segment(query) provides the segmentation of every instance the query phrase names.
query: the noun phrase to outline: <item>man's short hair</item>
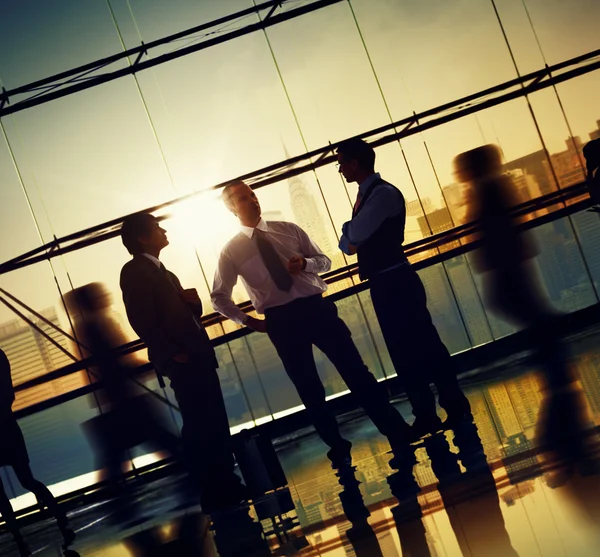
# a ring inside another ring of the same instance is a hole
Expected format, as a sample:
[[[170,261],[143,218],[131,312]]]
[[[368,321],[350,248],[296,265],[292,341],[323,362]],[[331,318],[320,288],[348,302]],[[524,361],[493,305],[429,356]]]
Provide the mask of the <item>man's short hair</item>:
[[[337,147],[337,153],[346,161],[356,160],[359,166],[366,171],[373,171],[374,169],[376,156],[373,148],[363,140],[358,138],[353,138],[341,142]]]
[[[140,238],[147,237],[152,233],[153,226],[156,221],[156,217],[150,213],[138,213],[130,215],[124,219],[121,228],[121,237],[123,244],[131,255],[135,255],[143,252],[143,248],[140,242]]]
[[[230,210],[232,210],[233,206],[231,202],[231,190],[235,187],[242,185],[247,187],[247,185],[244,181],[236,179],[230,182],[223,188],[221,193],[221,197],[226,206]]]

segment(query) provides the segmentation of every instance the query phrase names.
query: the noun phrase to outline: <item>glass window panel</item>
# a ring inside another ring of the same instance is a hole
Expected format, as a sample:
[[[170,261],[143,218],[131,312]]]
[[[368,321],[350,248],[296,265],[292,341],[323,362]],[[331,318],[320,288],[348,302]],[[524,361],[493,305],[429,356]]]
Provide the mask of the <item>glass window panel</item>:
[[[543,284],[551,302],[558,310],[569,313],[596,303],[598,299],[590,280],[590,276],[584,262],[570,219],[564,218],[536,228],[533,233],[540,245],[541,250],[535,261]]]
[[[12,241],[1,241],[0,246],[0,261],[6,261],[23,253],[39,245],[39,237],[32,214],[27,202],[25,194],[3,133],[3,120],[1,128],[0,134],[0,220],[3,224],[3,237],[7,238],[9,234]]]
[[[481,295],[477,289],[472,270],[469,265],[465,256],[459,256],[443,263],[445,268],[460,312],[461,317],[467,332],[471,345],[476,346],[493,340],[489,321],[482,304]]]
[[[32,470],[36,478],[52,488],[53,493],[57,495],[80,489],[97,481],[94,454],[81,426],[98,414],[89,394],[49,409],[18,419],[26,442]],[[17,496],[25,493],[14,475],[12,468],[7,471]]]
[[[204,0],[200,3],[196,0],[179,0],[175,3],[166,3],[159,0],[111,0],[111,5],[127,48],[131,48],[139,45],[140,39],[147,43],[184,30],[210,22],[222,17],[250,7],[248,0],[229,0],[225,2],[218,0]],[[243,24],[247,25],[256,21],[256,16],[247,17],[242,20],[237,20],[210,30],[225,28],[230,31],[236,29]],[[163,47],[165,51],[171,51],[177,47],[181,48],[193,42],[199,35],[194,35]]]
[[[247,345],[251,353],[253,362],[260,375],[260,379],[264,388],[270,410],[275,418],[286,415],[290,411],[299,410],[302,404],[295,388],[285,372],[283,365],[267,335],[261,334],[251,334],[248,338]]]
[[[391,2],[387,0],[352,0],[352,6],[394,120],[434,107],[516,77],[515,72],[491,3],[477,0],[464,0],[458,3],[441,0],[430,0],[426,2]]]
[[[271,419],[271,412],[262,382],[263,377],[258,370],[249,345],[251,341],[251,335],[231,341],[226,344],[219,346],[216,350],[219,362],[219,367],[218,371],[230,425],[234,432],[244,428],[252,427]]]
[[[382,98],[348,6],[344,3],[339,3],[272,27],[266,31],[309,150],[346,138],[389,122]]]
[[[3,16],[0,20],[0,77],[7,90],[113,54],[122,49],[106,2],[94,0],[53,0],[49,2],[40,2],[36,0],[7,0],[3,5]]]
[[[175,184],[179,193],[205,189],[221,182],[298,154],[303,150],[295,121],[264,37],[260,32],[249,35],[170,62],[140,73],[137,77]]]
[[[468,336],[447,275],[442,265],[438,264],[419,271],[419,275],[424,285],[427,296],[427,304],[434,323],[442,340],[452,355],[453,354],[465,350],[471,347]]]
[[[8,122],[7,134],[29,195],[45,241],[130,213],[161,202],[174,196],[174,192],[138,92],[132,78],[125,78],[15,114]]]
[[[558,0],[527,0],[523,3],[527,8],[544,56],[548,64],[552,65],[573,57],[598,49],[598,22],[600,18],[600,5],[595,0],[572,0],[565,2]],[[499,4],[501,8],[510,3],[509,0],[500,0]],[[514,33],[508,36],[512,45],[515,40]],[[523,18],[523,26],[529,26],[529,22]],[[521,52],[517,50],[517,56],[522,56]]]
[[[5,352],[11,363],[13,384],[17,385],[50,372],[74,361],[66,355],[41,333],[3,304],[0,309],[0,346]],[[5,290],[63,331],[69,331],[57,286],[47,263],[42,263],[38,265],[21,269],[2,275],[0,283]],[[82,386],[88,382],[82,374],[74,374],[17,394],[14,408],[18,409],[47,399]],[[72,345],[65,336],[26,309],[9,299],[9,302],[64,349],[72,353]]]
[[[600,284],[600,242],[597,241],[600,236],[600,219],[597,214],[586,211],[574,214],[571,218],[585,261],[593,282],[597,294],[599,292]]]

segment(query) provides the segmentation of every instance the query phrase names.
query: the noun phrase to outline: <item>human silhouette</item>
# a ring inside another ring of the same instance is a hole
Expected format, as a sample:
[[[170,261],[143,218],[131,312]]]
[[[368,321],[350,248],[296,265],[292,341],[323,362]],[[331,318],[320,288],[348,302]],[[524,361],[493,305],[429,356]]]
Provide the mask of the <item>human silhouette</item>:
[[[339,316],[336,304],[323,295],[328,285],[317,275],[330,269],[331,261],[298,225],[288,222],[267,222],[262,219],[260,204],[254,191],[244,182],[234,181],[224,188],[222,196],[226,205],[239,219],[242,229],[222,250],[215,275],[211,297],[215,309],[225,316],[258,332],[268,334],[319,435],[330,448],[328,455],[334,469],[351,462],[351,443],[342,437],[335,416],[327,405],[325,390],[319,376],[313,354],[313,346],[317,346],[332,362],[348,387],[381,433],[387,437],[392,446],[401,445],[414,439],[410,428],[389,401],[385,389],[369,371],[352,339],[350,329]],[[257,312],[265,315],[264,321],[243,313],[232,300],[232,291],[239,277],[242,281]]]
[[[399,450],[394,450],[389,466],[396,471],[387,477],[387,482],[394,497],[398,500],[399,504],[390,509],[397,529],[403,555],[409,555],[413,557],[430,557],[431,553],[427,538],[425,525],[423,521],[423,512],[418,499],[421,489],[414,475],[414,468],[417,463],[415,452],[417,446],[413,445]]]
[[[68,546],[75,538],[74,532],[69,528],[66,513],[60,507],[49,489],[41,482],[34,477],[30,467],[29,458],[24,438],[17,421],[12,411],[12,405],[15,399],[14,389],[12,383],[10,363],[5,353],[0,349],[0,466],[11,466],[22,487],[32,492],[41,506],[47,508],[55,518],[64,540],[64,547]],[[12,534],[22,556],[32,555],[20,531],[14,512],[0,480],[0,512],[9,530]]]
[[[133,257],[121,270],[120,283],[128,319],[133,329],[147,345],[149,358],[160,374],[169,378],[183,419],[182,438],[189,473],[196,479],[201,493],[202,508],[207,512],[238,504],[247,498],[247,491],[234,471],[234,462],[229,424],[217,371],[218,362],[208,336],[201,322],[202,304],[195,289],[184,289],[176,275],[166,269],[159,259],[162,249],[168,245],[166,233],[154,216],[148,213],[139,213],[125,217],[121,230],[122,242]]]
[[[444,426],[450,428],[464,420],[472,419],[469,403],[459,386],[450,354],[440,338],[427,307],[426,293],[420,278],[408,261],[403,249],[406,209],[404,197],[398,189],[381,178],[380,174],[375,172],[375,150],[361,139],[350,139],[337,146],[338,169],[348,183],[356,182],[359,186],[351,220],[343,225],[339,248],[348,255],[357,254],[359,275],[362,280],[369,280],[371,298],[387,348],[396,371],[404,386],[415,416],[412,427],[417,437],[440,430],[442,424],[436,413],[436,402],[430,387],[430,381],[436,385],[440,406],[446,410],[447,416]]]
[[[352,525],[351,528],[345,531],[346,536],[357,557],[384,557],[376,534],[368,523],[368,519],[370,512],[366,506],[361,492],[359,487],[360,483],[356,476],[356,467],[348,466],[343,466],[336,473],[339,482],[343,489],[338,495],[340,499],[344,513]],[[395,557],[391,555],[386,557]]]
[[[451,524],[464,555],[485,555],[502,557],[519,556],[513,547],[507,532],[493,475],[487,461],[475,424],[471,423],[462,423],[454,431],[454,444],[458,449],[458,453],[451,452],[449,444],[444,435],[440,434],[425,439],[424,443],[434,472],[439,480],[438,488]],[[467,471],[462,472],[457,461],[459,460]]]
[[[501,153],[498,147],[490,144],[482,146],[458,155],[454,161],[456,175],[466,186],[465,201],[467,205],[466,222],[477,222],[477,231],[470,239],[482,241],[481,247],[475,251],[472,259],[476,271],[482,274],[484,298],[491,310],[507,321],[522,327],[544,373],[547,395],[540,414],[538,440],[543,445],[578,458],[584,454],[584,447],[579,441],[582,427],[580,397],[573,385],[573,376],[569,369],[565,345],[561,339],[558,314],[550,305],[544,295],[531,261],[538,254],[538,248],[530,234],[519,230],[518,226],[524,219],[512,217],[511,209],[521,202],[513,182],[502,173]]]

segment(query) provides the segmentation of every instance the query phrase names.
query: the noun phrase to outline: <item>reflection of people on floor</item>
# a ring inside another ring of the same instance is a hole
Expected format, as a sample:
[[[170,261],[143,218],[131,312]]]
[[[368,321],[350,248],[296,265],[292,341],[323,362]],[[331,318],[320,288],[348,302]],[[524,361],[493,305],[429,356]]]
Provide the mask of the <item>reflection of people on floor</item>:
[[[475,424],[463,424],[454,430],[454,444],[459,450],[458,454],[452,453],[444,435],[438,435],[425,439],[425,446],[434,471],[439,481],[438,488],[451,524],[464,555],[479,555],[503,557],[517,556],[507,532],[493,475],[487,463],[486,458]],[[458,461],[466,468],[466,473],[461,472]]]
[[[387,436],[392,446],[402,445],[412,439],[410,428],[389,401],[385,389],[368,370],[352,338],[349,328],[339,316],[336,304],[323,294],[328,286],[318,275],[330,269],[331,261],[301,228],[291,222],[266,222],[261,217],[261,207],[253,190],[243,182],[236,181],[223,188],[223,199],[226,205],[239,219],[242,230],[222,249],[211,295],[214,308],[227,317],[256,331],[268,334],[319,435],[330,448],[328,455],[335,468],[351,461],[351,443],[342,437],[335,417],[326,402],[326,393],[318,373],[313,354],[313,346],[317,346],[332,362],[351,391],[381,433]],[[266,316],[264,321],[243,313],[232,300],[232,291],[240,277],[256,310]]]
[[[202,303],[195,289],[184,289],[176,275],[166,269],[159,259],[162,249],[168,245],[166,233],[152,214],[140,213],[125,218],[121,230],[122,242],[133,257],[121,270],[120,283],[128,318],[134,330],[147,345],[149,357],[159,373],[169,378],[183,419],[182,437],[188,470],[200,489],[203,509],[207,512],[239,503],[247,498],[246,491],[234,471],[234,462],[229,424],[217,371],[218,363],[208,336],[201,322]]]
[[[439,404],[448,412],[445,427],[452,428],[464,419],[472,419],[469,403],[459,387],[450,354],[440,338],[427,307],[426,293],[420,278],[408,261],[403,248],[406,208],[405,200],[400,190],[384,180],[375,170],[375,150],[361,139],[350,139],[340,144],[337,149],[339,171],[348,183],[358,182],[358,192],[351,219],[343,225],[339,247],[347,255],[357,254],[359,275],[362,280],[369,280],[372,303],[388,350],[396,371],[404,386],[415,416],[412,427],[417,437],[438,431],[443,426],[436,414],[436,402],[429,383],[434,382],[438,392]]]
[[[503,318],[524,328],[531,347],[535,350],[539,363],[543,367],[548,396],[541,413],[539,440],[542,444],[578,460],[583,454],[583,445],[580,440],[581,419],[580,394],[572,384],[574,379],[568,369],[565,346],[560,338],[557,314],[545,298],[533,268],[532,260],[539,252],[529,232],[518,231],[517,226],[522,219],[511,216],[511,209],[521,202],[513,182],[503,174],[500,149],[494,145],[485,145],[458,155],[454,162],[457,177],[466,185],[467,222],[478,221],[478,232],[472,236],[471,240],[482,240],[482,247],[474,252],[473,262],[477,271],[483,274],[484,295],[490,308]]]
[[[357,557],[383,557],[380,546],[375,533],[367,521],[371,513],[366,506],[361,492],[359,487],[360,483],[356,476],[356,467],[348,466],[343,466],[336,473],[339,482],[343,489],[339,494],[340,501],[346,517],[353,526],[344,532]],[[384,557],[396,557],[392,555]]]
[[[153,527],[149,529],[136,531],[124,540],[123,544],[134,557],[219,557],[209,534],[209,522],[206,515],[198,513],[189,513],[169,524],[170,528],[168,540],[164,540],[164,525]]]
[[[428,543],[425,526],[422,519],[423,513],[417,496],[421,490],[412,471],[417,462],[414,445],[401,450],[394,450],[389,465],[397,471],[386,478],[392,493],[400,504],[391,509],[399,537],[402,551],[402,555],[408,555],[416,557],[430,557],[432,553]]]
[[[0,349],[0,466],[11,466],[18,480],[23,487],[34,494],[39,504],[46,507],[55,517],[64,539],[65,546],[71,543],[75,536],[73,531],[69,528],[66,514],[60,507],[51,492],[43,483],[34,478],[30,467],[28,454],[23,435],[11,408],[15,398],[11,375],[10,363],[4,352]],[[0,481],[0,512],[9,530],[13,535],[22,556],[31,554],[24,539],[21,534],[14,511]]]
[[[133,376],[137,361],[116,356],[114,350],[124,342],[124,335],[118,326],[111,318],[112,295],[102,283],[91,283],[72,290],[65,295],[65,302],[70,314],[77,316],[73,320],[75,336],[80,344],[84,356],[92,357],[94,362],[90,369],[92,381],[101,383],[102,387],[96,394],[101,414],[87,422],[84,427],[95,449],[99,468],[103,470],[113,496],[121,495],[122,465],[128,458],[128,450],[140,444],[149,444],[154,449],[165,449],[173,456],[181,460],[180,440],[173,429],[169,429],[161,416],[161,403],[143,388]]]

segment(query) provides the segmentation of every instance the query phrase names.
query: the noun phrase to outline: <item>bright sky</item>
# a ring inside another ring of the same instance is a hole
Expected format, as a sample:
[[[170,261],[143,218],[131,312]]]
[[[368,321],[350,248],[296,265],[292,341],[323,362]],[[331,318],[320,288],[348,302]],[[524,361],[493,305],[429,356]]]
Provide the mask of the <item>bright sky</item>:
[[[2,262],[40,244],[27,198],[45,241],[211,185],[284,159],[285,148],[292,156],[377,127],[517,76],[489,0],[351,0],[268,29],[276,65],[264,33],[256,33],[171,62],[120,80],[1,119],[8,143],[0,133],[0,221],[4,240],[0,248]],[[8,89],[119,51],[122,47],[107,3],[97,0],[4,0],[0,25],[0,83]],[[420,195],[442,204],[434,169],[443,185],[452,182],[451,163],[454,154],[487,142],[499,142],[509,160],[540,149],[540,142],[525,101],[521,99],[408,139],[402,144]],[[597,0],[495,0],[520,71],[525,73],[598,48],[600,4]],[[209,290],[197,262],[197,251],[210,284],[219,247],[235,232],[235,221],[211,193],[170,212],[177,217],[166,222],[171,244],[162,257],[187,286],[196,286],[205,300]],[[253,5],[250,1],[232,0],[112,0],[110,4],[125,46],[131,47]],[[54,272],[63,291],[98,279],[118,293],[118,272],[128,256],[118,239],[53,261]],[[558,90],[574,133],[585,141],[599,118],[600,72],[560,85]],[[0,285],[39,310],[57,304],[58,292],[48,263],[0,277]],[[329,229],[332,239],[350,213],[350,204],[341,179],[331,166],[303,179],[318,197],[317,177],[334,222]],[[563,150],[568,132],[554,93],[548,89],[529,98],[551,152]],[[378,169],[411,200],[417,198],[397,144],[378,149]],[[280,211],[285,218],[293,219],[286,183],[262,189],[259,194],[264,210]],[[540,51],[523,6],[527,6],[544,54]],[[11,318],[9,311],[0,307],[0,323]],[[424,147],[424,141],[432,155],[433,169]],[[367,47],[361,42],[354,15]]]

